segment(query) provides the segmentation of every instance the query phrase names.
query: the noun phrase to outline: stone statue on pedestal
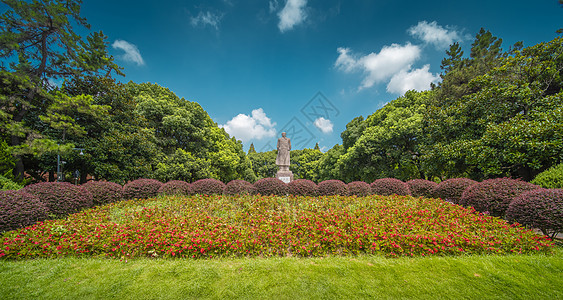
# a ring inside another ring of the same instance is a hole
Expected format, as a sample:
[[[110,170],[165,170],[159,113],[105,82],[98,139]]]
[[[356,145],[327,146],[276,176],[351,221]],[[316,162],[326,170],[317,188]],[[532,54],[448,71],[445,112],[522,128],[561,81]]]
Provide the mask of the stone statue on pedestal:
[[[286,132],[282,132],[282,137],[278,139],[277,146],[277,151],[278,151],[276,159],[276,165],[280,166],[276,177],[286,183],[288,183],[293,180],[293,175],[289,168],[290,164],[290,160],[291,140],[286,137]]]

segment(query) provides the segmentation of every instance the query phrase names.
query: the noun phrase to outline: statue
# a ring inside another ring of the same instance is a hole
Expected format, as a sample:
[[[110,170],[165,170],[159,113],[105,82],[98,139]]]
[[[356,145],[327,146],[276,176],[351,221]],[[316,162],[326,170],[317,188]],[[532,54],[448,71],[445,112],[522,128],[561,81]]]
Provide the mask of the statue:
[[[277,173],[277,178],[281,180],[286,183],[288,183],[293,180],[293,175],[289,168],[290,164],[290,160],[291,140],[286,137],[286,132],[282,132],[282,137],[278,139],[277,146],[278,151],[275,164],[279,166],[279,170]]]

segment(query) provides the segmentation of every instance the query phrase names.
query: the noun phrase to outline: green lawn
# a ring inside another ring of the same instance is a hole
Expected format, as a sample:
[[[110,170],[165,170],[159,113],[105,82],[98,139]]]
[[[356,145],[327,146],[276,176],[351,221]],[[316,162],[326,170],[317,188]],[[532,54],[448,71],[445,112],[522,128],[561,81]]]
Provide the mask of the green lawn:
[[[228,299],[238,298],[281,299],[314,299],[323,298],[346,299],[364,298],[381,299],[441,299],[563,299],[563,248],[557,247],[554,255],[461,256],[451,257],[386,258],[379,256],[307,258],[255,258],[198,260],[184,259],[140,259],[128,260],[63,258],[0,262],[0,299],[182,299],[203,298]]]

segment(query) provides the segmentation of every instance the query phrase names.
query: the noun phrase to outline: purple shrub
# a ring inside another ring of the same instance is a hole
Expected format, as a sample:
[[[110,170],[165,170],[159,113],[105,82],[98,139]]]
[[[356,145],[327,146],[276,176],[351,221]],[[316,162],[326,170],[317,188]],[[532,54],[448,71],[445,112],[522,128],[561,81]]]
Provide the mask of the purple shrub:
[[[68,215],[93,206],[93,198],[91,193],[87,189],[82,186],[73,185],[67,182],[43,182],[41,183],[33,184],[26,187],[22,190],[33,195],[46,205],[49,210],[49,213],[57,217],[63,217]]]
[[[35,196],[23,191],[0,191],[0,232],[13,230],[32,225],[38,221],[42,221],[48,218],[48,207]]]
[[[128,183],[124,185],[123,190],[124,198],[127,199],[134,199],[132,198],[142,199],[156,197],[158,193],[159,188],[164,184],[158,180],[152,179],[138,179]]]
[[[372,191],[370,185],[365,182],[361,181],[355,181],[347,184],[348,189],[348,193],[349,195],[353,195],[360,196],[360,197],[367,196],[372,194]]]
[[[206,179],[202,179],[195,181],[192,185],[193,192],[196,194],[210,195],[217,194],[222,194],[224,189],[226,185],[222,182],[216,179],[208,178]]]
[[[455,204],[459,204],[460,199],[465,189],[477,183],[477,181],[465,178],[453,178],[441,182],[436,186],[432,192],[433,197],[440,198],[447,201],[451,202]]]
[[[244,180],[233,180],[229,182],[228,182],[225,187],[223,193],[227,195],[249,195],[254,193],[254,185]]]
[[[510,204],[506,212],[506,218],[510,221],[519,223],[534,228],[538,228],[547,236],[553,238],[559,233],[563,232],[563,189],[537,189],[520,194]]]
[[[184,181],[178,180],[172,180],[167,182],[160,187],[158,191],[158,194],[169,195],[189,195],[193,194],[193,190],[190,184]]]
[[[117,202],[123,200],[123,187],[119,184],[113,182],[103,181],[90,181],[82,185],[85,188],[92,194],[93,200],[93,205],[104,205],[110,203]]]
[[[519,180],[508,178],[498,178],[494,179],[489,179],[479,183],[470,186],[463,192],[459,202],[461,205],[474,207],[476,211],[487,212],[492,216],[503,217],[511,202],[518,196],[525,192],[540,188],[540,187],[530,183]]]
[[[385,196],[394,195],[392,194],[401,195],[410,195],[409,186],[404,182],[398,179],[392,178],[381,178],[383,179],[378,179],[371,183],[370,186],[373,194]]]
[[[423,179],[413,179],[415,180],[410,180],[406,182],[409,187],[412,196],[417,197],[424,197],[429,198],[433,197],[433,191],[436,186],[439,185],[435,182]]]
[[[288,187],[286,183],[277,178],[263,178],[254,183],[254,193],[262,195],[286,195],[288,192]]]
[[[310,180],[304,179],[296,179],[287,184],[287,186],[289,190],[289,194],[297,196],[316,196],[317,194],[317,184]]]
[[[348,194],[348,190],[347,186],[343,181],[339,180],[326,180],[321,182],[320,182],[317,187],[317,191],[318,195],[323,196],[341,195],[344,196]]]

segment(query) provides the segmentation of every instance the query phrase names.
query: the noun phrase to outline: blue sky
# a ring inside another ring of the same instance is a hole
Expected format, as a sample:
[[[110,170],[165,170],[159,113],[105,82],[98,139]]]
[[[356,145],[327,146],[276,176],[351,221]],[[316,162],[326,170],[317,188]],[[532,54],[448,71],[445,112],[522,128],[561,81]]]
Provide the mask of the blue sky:
[[[504,50],[519,40],[528,46],[557,37],[556,30],[563,27],[563,9],[557,0],[520,1],[409,1],[266,0],[260,1],[225,0],[208,1],[151,0],[85,0],[82,6],[82,14],[92,26],[92,30],[102,30],[109,38],[109,50],[126,74],[120,81],[151,82],[169,88],[179,96],[199,103],[219,125],[243,142],[246,150],[253,141],[257,150],[272,150],[281,131],[287,131],[295,149],[310,148],[317,142],[326,151],[341,141],[340,134],[350,120],[361,115],[365,117],[411,88],[423,90],[439,80],[440,63],[449,44],[459,41],[467,55],[476,32],[483,27],[502,39]]]

